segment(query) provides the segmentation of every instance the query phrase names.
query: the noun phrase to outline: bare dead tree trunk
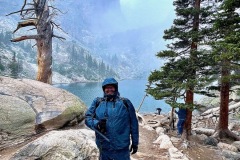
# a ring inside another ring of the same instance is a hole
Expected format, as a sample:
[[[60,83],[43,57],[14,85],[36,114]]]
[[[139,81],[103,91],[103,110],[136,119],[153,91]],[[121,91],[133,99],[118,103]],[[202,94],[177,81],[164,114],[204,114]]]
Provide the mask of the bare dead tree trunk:
[[[37,32],[40,35],[42,35],[41,38],[37,39],[37,51],[38,51],[37,55],[38,70],[36,79],[39,81],[50,84],[52,83],[52,39],[53,33],[51,25],[49,20],[49,9],[46,0],[38,0],[37,3],[38,4],[37,7],[42,9],[41,10],[40,13],[37,9],[35,12],[37,17],[37,19],[39,19],[37,26],[36,24]]]
[[[20,11],[13,12],[7,15],[15,14],[16,13],[20,13],[21,17],[22,17],[23,21],[19,22],[17,27],[15,31],[12,33],[14,33],[19,29],[25,27],[32,26],[37,30],[37,34],[35,35],[27,35],[16,38],[11,40],[13,42],[17,42],[22,41],[28,39],[35,39],[37,43],[37,56],[38,70],[36,79],[42,82],[51,84],[52,82],[52,37],[60,38],[61,39],[65,39],[65,38],[58,36],[57,36],[53,34],[53,29],[55,25],[58,29],[62,29],[59,26],[52,21],[52,17],[54,16],[54,13],[50,14],[48,3],[48,0],[33,0],[32,3],[27,3],[27,0],[24,0],[24,3]],[[27,6],[32,6],[29,8],[24,8]],[[57,11],[57,9],[51,6],[53,8]]]

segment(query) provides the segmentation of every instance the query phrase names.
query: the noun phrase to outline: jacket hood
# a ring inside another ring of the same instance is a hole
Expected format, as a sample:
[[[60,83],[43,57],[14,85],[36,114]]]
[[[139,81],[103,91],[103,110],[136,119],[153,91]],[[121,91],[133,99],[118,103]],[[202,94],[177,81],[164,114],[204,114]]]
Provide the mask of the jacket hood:
[[[118,92],[118,82],[113,78],[107,78],[103,81],[102,86],[103,91],[106,85],[114,85],[117,92]]]

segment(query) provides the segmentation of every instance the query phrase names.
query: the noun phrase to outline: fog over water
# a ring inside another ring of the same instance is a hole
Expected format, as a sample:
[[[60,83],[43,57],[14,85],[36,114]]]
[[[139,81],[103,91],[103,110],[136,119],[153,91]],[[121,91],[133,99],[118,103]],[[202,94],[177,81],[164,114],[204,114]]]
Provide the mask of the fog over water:
[[[125,78],[129,77],[133,78],[132,72],[136,72],[136,77],[146,78],[153,69],[159,68],[162,62],[158,59],[155,56],[157,52],[165,48],[166,43],[162,38],[165,29],[169,29],[171,27],[175,14],[174,12],[173,1],[169,0],[91,0],[81,0],[77,1],[71,0],[64,0],[58,3],[60,9],[67,12],[67,14],[60,17],[63,28],[67,28],[68,33],[87,47],[92,50],[92,53],[97,57],[101,58],[105,62],[115,69],[124,68],[119,71],[121,77]],[[116,55],[118,59],[118,63],[112,61],[112,57]]]

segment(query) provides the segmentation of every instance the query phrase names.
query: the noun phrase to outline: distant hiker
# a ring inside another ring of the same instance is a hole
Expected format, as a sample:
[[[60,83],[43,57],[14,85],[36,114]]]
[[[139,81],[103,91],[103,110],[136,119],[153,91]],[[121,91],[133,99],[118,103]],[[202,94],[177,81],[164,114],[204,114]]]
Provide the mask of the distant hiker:
[[[102,88],[104,93],[104,98],[95,98],[90,107],[86,113],[86,117],[85,122],[87,126],[95,131],[96,137],[96,143],[100,152],[99,160],[108,160],[112,159],[117,160],[130,160],[130,152],[133,154],[137,152],[138,149],[139,135],[138,121],[136,115],[135,110],[132,104],[128,99],[120,97],[118,90],[118,82],[113,78],[106,78],[102,84]],[[131,146],[129,151],[130,141],[131,136]]]
[[[161,108],[156,108],[157,112],[158,110],[158,114],[159,116],[162,110]]]
[[[178,136],[182,135],[183,131],[183,127],[186,119],[186,109],[182,108],[178,108],[180,109],[177,111],[175,109],[175,112],[178,116],[178,121],[177,126],[178,132]]]

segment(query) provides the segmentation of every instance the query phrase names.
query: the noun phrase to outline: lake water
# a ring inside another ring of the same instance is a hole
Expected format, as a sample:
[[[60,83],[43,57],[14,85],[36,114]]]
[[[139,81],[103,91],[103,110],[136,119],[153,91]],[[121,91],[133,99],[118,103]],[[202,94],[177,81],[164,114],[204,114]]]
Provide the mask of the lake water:
[[[102,85],[102,83],[98,82],[91,82],[87,83],[80,83],[62,84],[53,85],[55,86],[66,90],[74,94],[80,98],[88,107],[90,106],[94,98],[103,96]],[[120,96],[128,98],[133,104],[136,110],[137,110],[140,105],[145,94],[146,84],[147,84],[147,80],[121,80],[123,81],[119,81],[119,87]],[[170,111],[170,106],[167,104],[162,100],[155,100],[152,96],[148,95],[145,99],[139,112],[142,113],[156,113],[156,108],[161,108],[162,110],[161,114],[162,113],[166,113]]]

